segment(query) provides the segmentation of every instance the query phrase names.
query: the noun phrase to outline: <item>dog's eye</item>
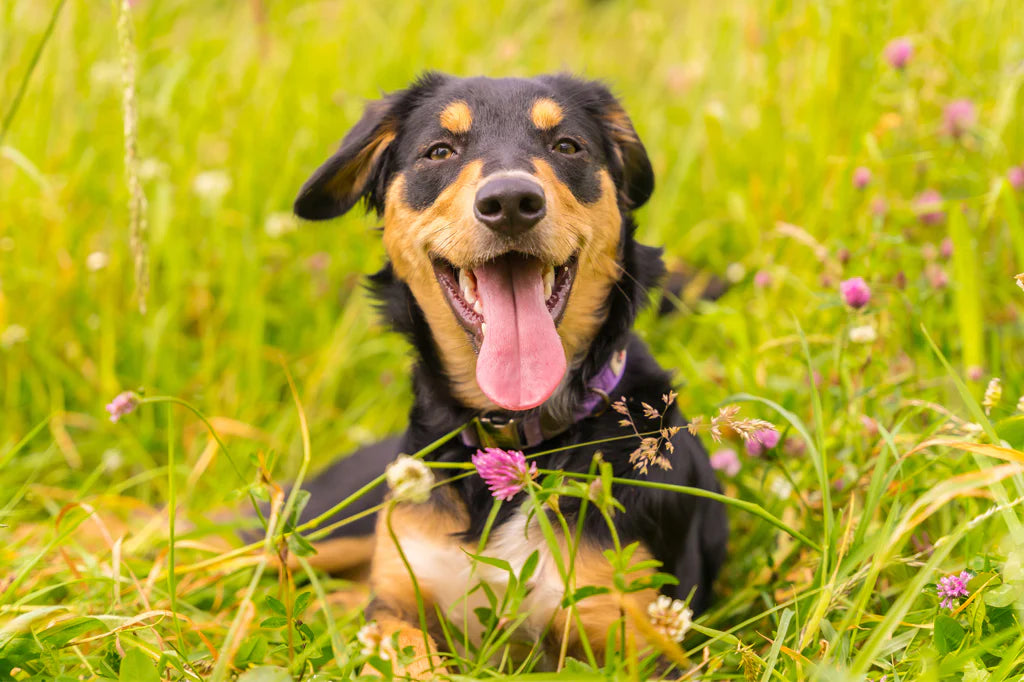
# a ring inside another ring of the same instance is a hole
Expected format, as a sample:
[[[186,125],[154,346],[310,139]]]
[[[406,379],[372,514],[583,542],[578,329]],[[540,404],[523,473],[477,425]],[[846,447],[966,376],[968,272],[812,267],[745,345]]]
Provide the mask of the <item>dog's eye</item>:
[[[426,155],[426,158],[436,161],[440,161],[445,160],[455,155],[455,150],[450,146],[446,144],[439,144],[430,148]]]
[[[553,150],[561,154],[568,155],[576,154],[579,150],[578,144],[574,141],[568,138],[562,138],[553,146]]]

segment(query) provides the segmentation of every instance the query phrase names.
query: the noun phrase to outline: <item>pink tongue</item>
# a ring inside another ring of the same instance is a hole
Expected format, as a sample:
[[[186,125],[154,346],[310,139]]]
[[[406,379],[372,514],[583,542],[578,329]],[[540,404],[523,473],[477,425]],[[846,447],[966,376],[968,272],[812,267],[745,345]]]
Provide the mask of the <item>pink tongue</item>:
[[[505,256],[473,270],[487,328],[477,361],[476,377],[479,387],[494,403],[508,410],[525,410],[543,403],[557,388],[566,370],[566,362],[562,345],[545,302],[541,263],[537,260],[514,256]]]

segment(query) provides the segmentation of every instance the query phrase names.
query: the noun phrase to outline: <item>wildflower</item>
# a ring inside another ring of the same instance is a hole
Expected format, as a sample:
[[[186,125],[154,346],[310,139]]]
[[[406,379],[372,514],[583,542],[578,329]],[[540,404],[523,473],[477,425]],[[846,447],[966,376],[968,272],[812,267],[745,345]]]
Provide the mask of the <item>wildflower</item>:
[[[953,252],[953,240],[949,237],[945,237],[942,241],[940,245],[940,253],[941,257],[945,260],[949,260],[952,256]]]
[[[767,270],[761,269],[755,273],[753,280],[755,287],[761,289],[765,289],[771,286],[772,282],[772,276]]]
[[[1017,190],[1024,190],[1024,164],[1010,168],[1007,173],[1007,179],[1012,187]]]
[[[797,438],[793,439],[788,439],[784,442],[783,451],[787,456],[796,457],[802,456],[806,451],[807,445],[802,439]]]
[[[892,40],[884,47],[884,54],[886,61],[895,69],[902,71],[913,56],[913,46],[909,39],[905,37],[900,37]]]
[[[23,326],[16,324],[10,324],[0,335],[0,348],[9,349],[14,346],[27,340],[28,336],[27,330]]]
[[[985,410],[986,415],[989,415],[992,409],[1000,402],[1002,395],[1001,378],[995,377],[990,380],[987,386],[981,403]]]
[[[967,588],[967,584],[973,576],[968,571],[963,571],[958,575],[954,574],[941,578],[937,586],[937,594],[941,598],[940,607],[952,610],[958,605],[959,598],[969,596],[969,592]]]
[[[120,418],[134,411],[138,405],[138,395],[131,391],[126,391],[117,395],[105,408],[109,414],[111,423],[117,423]]]
[[[866,415],[861,415],[860,418],[862,426],[866,434],[870,437],[878,436],[879,431],[879,426],[876,420]]]
[[[322,272],[328,269],[331,262],[331,258],[330,254],[324,251],[320,251],[313,254],[308,257],[306,263],[306,267],[312,272]]]
[[[943,196],[936,190],[932,189],[927,189],[916,197],[913,202],[915,210],[920,221],[927,225],[934,225],[942,223],[945,218],[945,213],[942,209]]]
[[[426,502],[429,498],[434,479],[432,472],[422,461],[403,454],[388,466],[385,473],[387,482],[395,501],[401,502],[422,503]]]
[[[853,184],[856,189],[863,190],[872,181],[872,173],[867,167],[862,166],[855,168],[853,175]]]
[[[747,271],[744,265],[738,262],[732,262],[726,269],[725,274],[728,281],[732,283],[737,283],[743,280],[746,275]]]
[[[945,270],[941,267],[931,262],[924,270],[930,286],[935,290],[943,289],[948,286],[949,278]]]
[[[907,280],[905,272],[901,270],[898,270],[894,277],[894,283],[896,287],[900,290],[904,290],[906,288]]]
[[[655,630],[669,639],[676,642],[681,642],[692,623],[693,612],[688,608],[682,600],[671,598],[665,595],[660,595],[649,605],[647,610],[649,619]]]
[[[168,173],[168,167],[166,163],[154,158],[146,158],[140,160],[138,170],[139,178],[144,181],[149,181],[165,177]]]
[[[777,430],[773,428],[762,428],[753,433],[747,441],[745,446],[748,453],[752,456],[758,456],[778,445],[781,437]]]
[[[844,266],[850,262],[851,256],[850,250],[844,247],[839,249],[836,253],[836,257],[839,262]]]
[[[930,243],[925,243],[921,248],[922,257],[927,261],[933,261],[937,258],[938,254],[938,249],[934,245]]]
[[[1019,399],[1016,406],[1017,411],[1020,412],[1024,413],[1024,395],[1022,395]]]
[[[224,197],[231,189],[232,183],[230,176],[223,170],[207,170],[199,173],[193,180],[193,191],[202,198],[212,201],[218,201]]]
[[[1015,280],[1019,288],[1021,288],[1024,292],[1024,273],[1015,275]]]
[[[362,646],[361,653],[367,656],[376,655],[384,660],[390,660],[395,653],[391,642],[383,636],[383,632],[379,624],[375,620],[363,625],[357,633],[357,639]]]
[[[949,103],[944,110],[943,115],[943,132],[957,139],[976,123],[976,110],[973,102],[967,99],[958,99]]]
[[[861,308],[868,304],[871,298],[871,293],[870,289],[862,277],[856,277],[846,280],[840,283],[840,292],[843,299],[846,304],[855,309]]]
[[[871,214],[876,217],[881,218],[885,217],[888,211],[888,203],[884,197],[877,197],[872,200],[870,207]]]
[[[741,464],[738,456],[734,449],[722,449],[717,451],[710,456],[710,463],[713,469],[723,472],[726,476],[733,477],[740,472]]]
[[[276,212],[268,215],[264,223],[264,231],[270,238],[278,238],[284,235],[295,231],[298,227],[298,221],[290,212]]]
[[[967,368],[967,376],[969,380],[974,381],[979,381],[982,377],[984,373],[984,369],[981,366],[973,365]]]
[[[109,255],[101,251],[97,251],[89,254],[86,259],[86,266],[89,271],[95,272],[101,270],[107,266],[109,262]]]
[[[789,480],[782,476],[775,476],[769,485],[769,490],[780,499],[785,500],[789,498],[793,491],[793,485]]]
[[[496,499],[508,501],[524,489],[530,480],[537,476],[537,464],[532,462],[528,468],[523,451],[508,451],[497,448],[484,448],[472,456],[472,462]]]
[[[863,344],[870,344],[877,340],[877,331],[873,325],[869,324],[853,327],[849,331],[849,339],[852,343]]]

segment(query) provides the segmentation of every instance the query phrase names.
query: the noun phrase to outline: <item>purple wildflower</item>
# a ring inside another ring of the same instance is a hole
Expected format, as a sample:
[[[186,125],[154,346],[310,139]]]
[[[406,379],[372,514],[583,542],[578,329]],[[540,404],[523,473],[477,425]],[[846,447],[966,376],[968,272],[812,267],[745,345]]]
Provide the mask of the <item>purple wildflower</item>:
[[[852,181],[855,188],[862,191],[872,181],[872,173],[867,167],[859,166],[853,171]]]
[[[772,276],[767,270],[761,269],[756,272],[753,279],[754,286],[760,289],[765,289],[771,286],[772,282]]]
[[[726,476],[733,477],[740,472],[741,464],[738,456],[734,449],[722,449],[717,451],[710,456],[710,463],[713,469],[723,472]]]
[[[134,411],[138,405],[138,396],[133,392],[127,391],[119,394],[105,407],[110,416],[111,423],[117,423],[120,418]]]
[[[484,480],[495,498],[501,500],[510,500],[521,491],[531,479],[537,476],[537,464],[532,462],[528,468],[523,451],[508,451],[497,448],[484,448],[472,456],[472,462],[476,468],[478,473]]]
[[[925,269],[925,274],[931,288],[937,290],[943,289],[947,287],[949,283],[949,277],[945,270],[940,266],[930,262]]]
[[[868,304],[871,298],[871,293],[870,289],[865,281],[862,277],[855,277],[846,280],[840,283],[840,292],[843,299],[846,304],[855,309],[861,308]]]
[[[917,196],[914,200],[914,207],[920,221],[927,225],[934,225],[942,223],[945,218],[945,213],[942,209],[943,197],[939,192],[933,189],[928,189]]]
[[[774,428],[766,428],[755,431],[746,443],[746,451],[752,456],[758,456],[775,447],[779,444],[781,436]]]
[[[1012,187],[1017,190],[1024,190],[1024,163],[1023,165],[1011,167],[1007,173],[1007,179]]]
[[[949,260],[952,256],[953,252],[953,240],[949,237],[945,237],[940,244],[940,253],[941,257],[945,260]]]
[[[954,138],[958,138],[970,129],[976,123],[976,110],[972,101],[967,99],[958,99],[948,103],[943,112],[943,131]]]
[[[967,584],[973,576],[968,571],[963,571],[958,575],[954,574],[941,578],[937,586],[937,594],[941,598],[940,607],[952,610],[958,605],[959,598],[969,596],[969,591],[967,588]]]
[[[913,46],[909,39],[905,37],[900,37],[892,40],[885,46],[884,51],[885,58],[892,67],[899,70],[904,69],[913,55]]]

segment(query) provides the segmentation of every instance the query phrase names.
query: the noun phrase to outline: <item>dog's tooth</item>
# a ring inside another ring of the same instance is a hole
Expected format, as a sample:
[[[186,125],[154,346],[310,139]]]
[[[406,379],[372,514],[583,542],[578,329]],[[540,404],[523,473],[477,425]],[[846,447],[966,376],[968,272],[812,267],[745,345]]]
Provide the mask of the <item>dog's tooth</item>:
[[[481,335],[485,337],[487,330],[487,323],[482,321],[481,326]]]
[[[465,269],[461,269],[459,276],[459,285],[464,299],[472,306],[477,301],[476,290],[476,283],[475,278],[471,272]]]
[[[549,299],[552,295],[555,278],[554,268],[546,267],[543,275],[544,291],[544,296],[545,300]]]
[[[473,311],[479,315],[483,315],[483,309],[481,301],[478,298],[473,304]]]

